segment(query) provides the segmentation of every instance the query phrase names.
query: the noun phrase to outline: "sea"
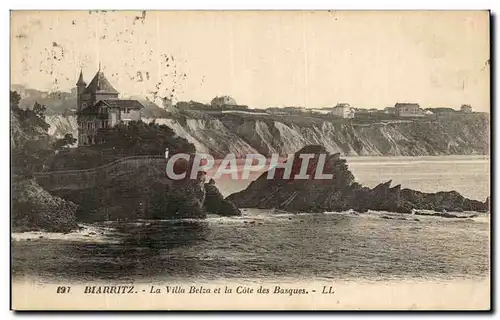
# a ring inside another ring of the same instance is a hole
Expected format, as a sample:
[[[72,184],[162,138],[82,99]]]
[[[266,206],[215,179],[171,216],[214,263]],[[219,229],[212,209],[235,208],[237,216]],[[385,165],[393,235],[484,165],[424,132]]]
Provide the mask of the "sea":
[[[48,283],[68,281],[77,282],[99,281],[116,283],[212,280],[266,280],[287,279],[292,280],[395,281],[412,280],[439,281],[459,279],[484,279],[490,276],[490,214],[482,214],[469,218],[445,218],[370,211],[366,213],[347,212],[303,213],[295,214],[258,209],[242,208],[243,215],[239,217],[210,216],[203,220],[164,220],[110,221],[91,224],[82,224],[80,230],[66,234],[39,232],[12,233],[12,275],[16,280],[31,279]],[[358,182],[371,187],[389,180],[404,187],[429,192],[456,190],[466,197],[483,201],[489,196],[489,158],[482,156],[441,156],[437,157],[368,157],[348,158],[349,167]],[[252,181],[222,179],[215,182],[224,195],[243,190]]]

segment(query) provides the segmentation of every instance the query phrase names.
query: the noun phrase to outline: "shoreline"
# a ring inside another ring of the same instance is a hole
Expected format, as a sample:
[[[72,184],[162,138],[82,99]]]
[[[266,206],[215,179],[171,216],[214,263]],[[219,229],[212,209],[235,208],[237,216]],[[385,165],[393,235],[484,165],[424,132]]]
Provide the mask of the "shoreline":
[[[39,230],[11,231],[11,241],[34,241],[42,239],[47,240],[57,240],[91,242],[113,242],[112,239],[106,238],[106,235],[111,233],[115,230],[111,225],[115,223],[135,224],[144,226],[158,224],[175,224],[184,222],[199,223],[241,223],[250,225],[259,223],[260,224],[271,219],[277,219],[288,220],[294,223],[293,217],[299,217],[319,215],[336,215],[357,218],[374,218],[388,220],[406,221],[411,223],[416,222],[437,220],[440,221],[471,221],[479,223],[491,223],[490,213],[467,211],[469,212],[451,212],[448,214],[473,214],[473,216],[442,217],[440,213],[434,214],[428,213],[430,210],[420,210],[426,214],[414,214],[369,210],[368,212],[362,213],[350,210],[335,212],[297,212],[297,213],[280,210],[275,213],[271,213],[272,209],[244,208],[239,208],[243,211],[243,216],[233,216],[229,217],[216,215],[210,215],[204,219],[194,219],[190,218],[182,219],[147,219],[127,220],[123,221],[119,220],[111,220],[83,223],[79,223],[77,229],[65,233],[59,232],[50,232]],[[263,212],[263,214],[245,215],[250,211]]]

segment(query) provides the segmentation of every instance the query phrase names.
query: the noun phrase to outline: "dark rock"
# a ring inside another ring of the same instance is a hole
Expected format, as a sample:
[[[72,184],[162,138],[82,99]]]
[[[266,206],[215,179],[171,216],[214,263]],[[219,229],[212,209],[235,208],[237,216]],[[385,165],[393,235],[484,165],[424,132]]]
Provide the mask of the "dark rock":
[[[205,210],[209,213],[216,214],[224,216],[240,216],[241,212],[232,202],[224,199],[222,195],[217,188],[213,179],[209,179],[211,180],[205,184],[206,198],[205,196],[204,206]]]
[[[284,168],[277,168],[273,179],[267,179],[268,172],[264,172],[258,179],[254,181],[243,191],[231,195],[226,199],[241,207],[266,208],[277,210],[285,210],[289,212],[309,212],[342,211],[350,209],[362,213],[372,210],[406,213],[411,213],[413,209],[459,211],[470,211],[485,212],[489,210],[489,200],[482,202],[465,198],[455,191],[431,193],[426,193],[409,189],[401,189],[400,184],[391,188],[391,181],[384,182],[371,189],[354,181],[354,176],[349,170],[345,160],[340,158],[339,154],[328,154],[325,148],[318,146],[306,146],[295,154],[291,177],[284,177]],[[298,156],[305,153],[314,153],[315,157],[309,162],[307,169],[308,179],[297,179],[293,174],[300,172],[300,166],[303,160]],[[325,166],[323,172],[334,175],[331,179],[315,179],[318,160],[322,153],[325,157]]]
[[[434,216],[446,218],[470,218],[477,217],[477,214],[474,214],[465,216],[447,213],[448,212],[444,211],[441,213],[438,212],[432,213],[418,212],[418,210],[415,214],[415,215],[426,216]]]
[[[79,220],[88,222],[114,220],[159,219],[202,218],[206,217],[206,212],[203,205],[205,198],[204,184],[202,179],[194,180],[187,179],[183,180],[169,180],[160,167],[148,166],[142,166],[132,171],[118,174],[101,181],[93,188],[74,190],[59,190],[56,194],[79,205],[76,215]]]
[[[13,177],[11,187],[12,193],[12,219],[13,229],[26,231],[33,230],[44,230],[50,232],[68,232],[77,228],[76,217],[77,206],[73,203],[56,196],[43,189],[34,179],[26,179],[18,177]]]

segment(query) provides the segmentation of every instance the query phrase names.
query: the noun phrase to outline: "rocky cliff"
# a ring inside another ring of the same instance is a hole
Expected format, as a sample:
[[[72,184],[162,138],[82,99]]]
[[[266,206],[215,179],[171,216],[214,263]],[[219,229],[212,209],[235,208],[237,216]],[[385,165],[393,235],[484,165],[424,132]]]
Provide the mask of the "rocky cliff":
[[[272,179],[268,179],[268,172],[264,172],[259,178],[251,183],[245,190],[230,195],[227,199],[241,208],[274,208],[294,212],[309,212],[342,211],[352,209],[359,212],[365,212],[369,210],[378,210],[405,213],[409,213],[414,209],[458,211],[474,211],[485,212],[489,210],[488,200],[482,202],[465,198],[455,191],[431,193],[425,193],[409,189],[401,189],[400,185],[392,187],[390,181],[380,184],[372,189],[355,182],[355,178],[349,170],[345,159],[341,159],[339,154],[328,154],[326,148],[316,145],[304,147],[296,153],[290,175],[286,177],[284,168],[277,168]],[[310,176],[301,180],[296,176],[301,172],[302,160],[299,154],[312,154],[316,155],[307,164],[307,169],[305,173]],[[317,179],[316,172],[320,172],[333,175],[327,179]],[[326,155],[325,166],[321,165],[320,155]]]
[[[122,170],[101,179],[96,179],[96,183],[92,187],[74,188],[62,188],[52,191],[53,194],[77,204],[76,216],[78,220],[89,222],[108,220],[164,219],[199,218],[204,218],[210,213],[229,216],[241,214],[239,210],[231,203],[223,198],[213,183],[206,183],[203,175],[197,179],[173,180],[168,179],[165,173],[165,165],[143,165],[131,167],[127,170]],[[176,173],[186,171],[189,166],[181,163],[179,169]]]
[[[77,227],[76,215],[77,206],[71,202],[51,194],[38,185],[34,179],[27,179],[17,176],[13,176],[11,183],[11,187],[12,197],[11,201],[12,211],[12,226],[14,231],[23,231],[40,230],[56,232],[68,232]]]
[[[317,144],[324,146],[328,152],[352,156],[401,156],[489,154],[489,118],[481,113],[450,119],[360,123],[343,120],[333,121],[314,119],[257,116],[225,115],[216,117],[206,116],[187,116],[171,118],[145,118],[144,121],[155,121],[160,124],[165,124],[172,128],[178,136],[185,138],[195,145],[197,152],[206,152],[222,159],[227,153],[234,153],[240,156],[250,153],[260,153],[268,156],[273,153],[278,153],[283,156],[297,151],[306,145]],[[50,132],[61,136],[69,130],[76,137],[76,122],[73,117],[53,116],[47,119],[51,126]]]

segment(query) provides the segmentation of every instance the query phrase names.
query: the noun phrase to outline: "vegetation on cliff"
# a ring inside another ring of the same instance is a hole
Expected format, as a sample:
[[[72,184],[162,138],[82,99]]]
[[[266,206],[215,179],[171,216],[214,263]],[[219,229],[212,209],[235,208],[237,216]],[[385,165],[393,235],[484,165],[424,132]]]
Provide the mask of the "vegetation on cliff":
[[[11,158],[12,179],[11,184],[11,209],[12,225],[15,230],[25,231],[30,230],[40,230],[66,232],[76,227],[75,212],[77,206],[70,202],[54,196],[38,185],[32,177],[33,172],[44,169],[50,157],[54,152],[52,141],[47,131],[49,126],[44,120],[45,107],[36,103],[32,109],[23,109],[19,108],[20,97],[18,93],[10,91]]]
[[[62,150],[51,159],[50,166],[50,171],[73,169],[85,169],[100,166],[121,158],[130,156],[147,155],[163,155],[166,149],[169,148],[169,154],[174,154],[179,152],[192,153],[196,151],[194,145],[190,143],[185,139],[178,136],[175,133],[170,127],[152,122],[150,123],[145,123],[141,121],[133,121],[127,124],[119,124],[111,128],[105,129],[99,129],[96,139],[97,144],[76,148]]]
[[[15,174],[29,177],[31,173],[43,169],[46,165],[48,160],[53,152],[51,144],[51,139],[48,133],[49,126],[45,121],[45,107],[36,103],[32,109],[23,109],[19,108],[20,97],[18,93],[10,91],[10,124],[12,167],[13,173]]]

